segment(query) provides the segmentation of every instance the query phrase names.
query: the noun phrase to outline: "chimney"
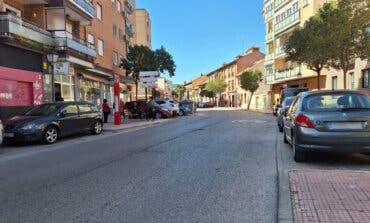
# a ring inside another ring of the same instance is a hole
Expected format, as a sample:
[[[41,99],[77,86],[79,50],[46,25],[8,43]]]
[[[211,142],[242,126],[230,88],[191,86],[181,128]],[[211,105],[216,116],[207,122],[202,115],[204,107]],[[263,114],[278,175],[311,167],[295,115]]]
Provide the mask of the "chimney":
[[[247,54],[251,54],[252,53],[257,52],[261,49],[260,48],[254,45],[255,46],[250,47],[247,51]]]

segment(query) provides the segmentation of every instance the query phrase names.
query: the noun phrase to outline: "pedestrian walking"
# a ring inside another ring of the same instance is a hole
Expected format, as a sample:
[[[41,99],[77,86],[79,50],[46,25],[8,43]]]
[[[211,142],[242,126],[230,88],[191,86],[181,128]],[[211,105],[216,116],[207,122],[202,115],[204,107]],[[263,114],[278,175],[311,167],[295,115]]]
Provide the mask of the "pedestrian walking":
[[[148,103],[147,103],[148,119],[149,120],[150,120],[154,121],[155,117],[156,109],[156,105],[155,100],[154,102],[152,95],[149,99]]]
[[[107,102],[107,99],[104,99],[103,101],[102,108],[104,116],[104,123],[107,123],[108,121],[108,117],[110,113],[110,108]]]

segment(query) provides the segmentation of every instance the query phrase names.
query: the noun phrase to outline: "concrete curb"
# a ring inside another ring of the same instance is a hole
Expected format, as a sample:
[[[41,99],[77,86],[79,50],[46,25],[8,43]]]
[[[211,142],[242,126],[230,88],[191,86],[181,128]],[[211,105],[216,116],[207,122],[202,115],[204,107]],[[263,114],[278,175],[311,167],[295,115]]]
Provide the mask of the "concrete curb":
[[[103,126],[103,131],[121,131],[130,129],[134,128],[143,127],[147,127],[152,126],[163,123],[168,122],[173,119],[160,119],[162,120],[150,121],[141,121],[136,123],[122,124],[117,126],[113,125],[107,125]]]
[[[283,159],[282,158],[282,152],[281,145],[282,144],[277,141],[282,140],[280,134],[278,134],[277,137],[276,150],[277,154],[278,176],[278,188],[279,193],[278,196],[278,222],[281,223],[293,223],[293,219],[291,203],[290,190],[289,178],[287,169],[284,169]]]

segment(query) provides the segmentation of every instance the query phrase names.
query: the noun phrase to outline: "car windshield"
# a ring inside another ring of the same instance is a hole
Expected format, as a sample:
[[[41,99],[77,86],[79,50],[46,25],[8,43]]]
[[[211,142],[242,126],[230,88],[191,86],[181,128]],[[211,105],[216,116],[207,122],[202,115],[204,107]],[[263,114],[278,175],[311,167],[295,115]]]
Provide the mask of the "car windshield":
[[[303,101],[303,105],[302,110],[306,111],[319,112],[341,111],[346,110],[370,110],[370,102],[368,97],[364,95],[360,94],[350,93],[340,93],[336,94],[319,94],[306,97]]]
[[[57,110],[58,106],[57,104],[46,104],[38,106],[37,106],[28,111],[25,115],[28,116],[46,116],[51,114]]]

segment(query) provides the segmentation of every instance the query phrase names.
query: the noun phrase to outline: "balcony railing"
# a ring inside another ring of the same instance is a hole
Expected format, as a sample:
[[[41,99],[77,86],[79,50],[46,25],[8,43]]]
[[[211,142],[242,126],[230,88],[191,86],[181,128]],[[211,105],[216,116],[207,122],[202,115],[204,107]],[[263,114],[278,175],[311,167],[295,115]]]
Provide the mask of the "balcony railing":
[[[275,25],[275,32],[276,32],[294,24],[297,22],[299,22],[300,16],[300,15],[299,11],[296,11],[296,12],[292,14],[288,17],[284,19],[284,20],[280,22]]]
[[[284,70],[277,71],[275,74],[275,78],[276,80],[288,78],[294,77],[298,76],[298,75],[300,72],[300,67],[295,67],[293,68],[292,68]]]
[[[96,57],[96,51],[93,45],[90,44],[80,39],[78,39],[72,36],[72,34],[65,31],[58,31],[54,33],[55,37],[55,41],[57,49],[61,50],[65,50],[72,49],[80,53],[82,53],[91,57]]]
[[[34,24],[27,22],[23,19],[14,15],[5,13],[0,13],[0,36],[5,37],[15,37],[13,38],[19,37],[30,40],[34,42],[40,43],[47,46],[54,46],[54,41],[52,37],[51,33],[40,27]]]
[[[266,82],[266,84],[269,84],[275,81],[275,79],[274,74],[269,74],[265,76]]]
[[[70,2],[75,5],[75,6],[83,11],[91,17],[93,18],[95,13],[94,7],[89,1],[85,0],[69,0],[69,2]]]
[[[289,1],[287,0],[275,0],[274,3],[275,9],[277,9],[282,5],[287,2]]]
[[[265,60],[266,62],[271,61],[274,59],[274,54],[273,53],[271,54],[266,55]]]
[[[126,19],[126,24],[125,22],[126,26],[126,32],[127,36],[131,37],[133,36],[135,32],[135,28],[134,25],[129,21],[131,20]]]
[[[273,9],[272,11],[270,11],[266,13],[265,13],[264,17],[265,21],[271,18],[272,16],[273,18],[274,13]]]
[[[273,38],[274,34],[275,33],[271,32],[266,34],[265,35],[265,41],[271,40]]]
[[[131,0],[125,0],[125,10],[128,14],[132,14],[132,13],[135,9],[135,5],[133,1]]]

